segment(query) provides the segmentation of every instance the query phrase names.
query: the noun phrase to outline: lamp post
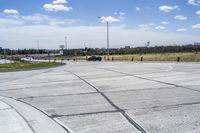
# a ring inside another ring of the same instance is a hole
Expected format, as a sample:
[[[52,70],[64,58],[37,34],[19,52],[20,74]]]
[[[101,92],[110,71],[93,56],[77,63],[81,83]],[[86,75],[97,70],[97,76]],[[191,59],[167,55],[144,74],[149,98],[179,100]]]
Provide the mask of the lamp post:
[[[100,17],[98,18],[102,19],[105,23],[106,21],[107,31],[107,58],[109,61],[110,50],[109,49],[110,45],[109,32],[109,21],[106,20],[106,18]]]
[[[110,22],[106,21],[107,25],[107,51],[108,61],[109,59],[109,53],[110,55],[109,47],[110,43],[109,38],[109,23]]]

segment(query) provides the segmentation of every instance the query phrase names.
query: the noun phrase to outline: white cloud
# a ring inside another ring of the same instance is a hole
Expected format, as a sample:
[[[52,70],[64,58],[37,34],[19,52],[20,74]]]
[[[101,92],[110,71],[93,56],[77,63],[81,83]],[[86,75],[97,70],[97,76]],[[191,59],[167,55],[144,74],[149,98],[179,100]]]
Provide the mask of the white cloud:
[[[53,4],[66,4],[68,2],[65,0],[57,0],[53,1]]]
[[[125,17],[121,16],[116,17],[121,21],[125,19]]]
[[[13,9],[6,9],[3,11],[5,14],[14,15],[20,14],[19,13],[17,10]]]
[[[155,24],[153,23],[149,23],[150,26],[155,26]]]
[[[142,24],[138,25],[138,27],[145,27],[149,25],[146,24]]]
[[[118,15],[123,16],[127,14],[124,12],[115,12],[114,15]]]
[[[154,23],[150,23],[148,24],[139,24],[138,26],[140,30],[150,30],[148,31],[153,30],[154,30],[155,23],[154,25]]]
[[[16,20],[8,18],[0,18],[0,27],[5,28],[17,26],[21,26],[25,23],[22,21]]]
[[[142,9],[140,7],[136,7],[136,11],[140,11]]]
[[[65,27],[70,25],[72,25],[70,26],[75,25],[80,23],[80,21],[75,19],[65,19],[57,17],[52,17],[47,15],[41,14],[33,14],[35,15],[24,16],[10,17],[0,18],[0,27],[5,27],[3,28],[10,27],[26,26],[35,25],[52,25]]]
[[[63,40],[64,36],[67,35],[69,36],[69,48],[78,48],[82,47],[83,40],[87,41],[88,47],[93,47],[93,48],[97,47],[99,48],[106,47],[106,43],[105,26],[91,26],[61,27],[48,25],[34,25],[30,26],[26,26],[3,29],[1,27],[0,32],[1,40],[7,40],[7,47],[12,48],[36,48],[35,40],[40,40],[41,43],[40,48],[58,48],[59,45],[64,43]],[[200,41],[199,36],[173,33],[165,33],[157,31],[151,31],[133,30],[125,28],[118,26],[112,26],[112,29],[110,30],[111,36],[110,35],[111,40],[110,45],[112,47],[122,47],[127,45],[136,44],[135,46],[143,46],[145,42],[150,40],[153,45],[158,45],[183,44],[192,43],[195,41]]]
[[[67,12],[73,9],[71,8],[73,7],[69,7],[62,5],[58,4],[60,5],[48,4],[46,4],[42,7],[47,11],[56,11],[54,12],[61,11],[67,11]]]
[[[125,18],[126,13],[124,12],[116,12],[114,13],[115,17],[116,18],[113,17],[108,19],[113,19],[113,18],[116,19],[116,22],[119,21],[117,22],[124,20]],[[106,16],[102,16],[104,17]],[[111,17],[110,15],[109,17]],[[106,18],[102,18],[104,19]],[[117,20],[117,19],[118,19],[119,20]],[[114,21],[115,21],[115,20],[114,20]]]
[[[21,18],[22,20],[35,24],[42,24],[47,22],[50,21],[50,17],[46,15],[40,14],[33,14],[35,15],[23,16]]]
[[[156,26],[155,29],[158,30],[163,30],[167,28],[163,26],[162,26]]]
[[[166,21],[162,21],[161,24],[166,25],[170,23]]]
[[[187,20],[188,18],[184,16],[180,15],[178,15],[174,17],[174,19],[179,20]]]
[[[73,8],[69,6],[65,5],[67,4],[67,1],[65,0],[55,0],[51,3],[53,4],[44,4],[43,7],[46,11],[52,11],[56,12],[61,11],[66,11],[67,12],[72,10]]]
[[[103,22],[110,22],[108,23],[120,22],[120,19],[110,16],[105,17],[107,16],[103,16],[99,19]]]
[[[177,6],[172,6],[162,5],[164,6],[160,6],[159,9],[160,10],[166,12],[170,12],[174,10],[178,10],[180,8]]]
[[[200,24],[196,24],[191,26],[193,27],[191,28],[196,29],[200,29]]]
[[[148,24],[141,24],[137,26],[140,28],[138,29],[143,30],[150,30],[150,28]]]
[[[31,24],[29,23],[33,24],[48,25],[54,25],[63,26],[67,26],[78,23],[80,21],[72,19],[68,19],[54,18],[46,15],[40,14],[34,14],[36,15],[26,16],[22,16],[21,19],[25,21],[27,22],[25,23]]]
[[[200,15],[200,10],[195,13],[198,15]]]
[[[119,15],[123,16],[127,13],[124,12],[119,12]]]
[[[195,6],[200,6],[200,1],[198,0],[188,0],[188,4]]]
[[[185,28],[180,28],[175,31],[179,32],[186,32],[188,30]]]

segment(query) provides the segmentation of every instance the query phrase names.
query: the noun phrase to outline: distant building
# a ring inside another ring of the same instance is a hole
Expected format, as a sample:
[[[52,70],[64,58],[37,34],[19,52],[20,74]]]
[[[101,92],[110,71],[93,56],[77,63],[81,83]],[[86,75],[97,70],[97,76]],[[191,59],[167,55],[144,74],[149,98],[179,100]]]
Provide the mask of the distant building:
[[[7,49],[3,49],[1,50],[7,53],[11,52],[10,51],[10,49],[6,48]]]
[[[70,50],[64,49],[63,48],[62,53],[60,50],[60,54],[64,55],[68,55]]]
[[[64,54],[64,50],[60,50],[59,53],[59,55],[63,55]]]
[[[195,42],[194,45],[200,45],[200,42]]]
[[[132,47],[128,46],[125,46],[125,49],[130,49]]]
[[[64,45],[59,45],[59,48],[63,50],[65,47]]]

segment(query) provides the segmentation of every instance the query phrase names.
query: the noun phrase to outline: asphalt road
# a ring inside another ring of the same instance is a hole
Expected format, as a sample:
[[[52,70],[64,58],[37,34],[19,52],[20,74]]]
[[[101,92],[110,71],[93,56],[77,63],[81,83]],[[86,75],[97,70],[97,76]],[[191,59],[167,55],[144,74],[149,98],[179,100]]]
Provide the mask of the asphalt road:
[[[155,63],[111,62],[67,62],[67,65],[65,66],[43,70],[39,70],[14,72],[0,73],[0,132],[7,133],[30,133],[62,133],[66,132],[75,133],[161,133],[200,133],[200,63]],[[8,127],[13,127],[12,130]]]

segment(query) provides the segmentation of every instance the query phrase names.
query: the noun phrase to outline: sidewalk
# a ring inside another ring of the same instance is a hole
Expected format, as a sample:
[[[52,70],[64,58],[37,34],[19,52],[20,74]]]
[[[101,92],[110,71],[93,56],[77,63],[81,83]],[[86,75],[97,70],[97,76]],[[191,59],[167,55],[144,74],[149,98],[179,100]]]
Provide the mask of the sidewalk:
[[[0,102],[0,132],[3,133],[33,133],[32,129],[31,129],[22,116],[20,116],[20,114],[14,109],[12,107],[1,101]]]
[[[35,108],[22,102],[14,100],[14,99],[3,97],[0,96],[0,133],[70,133],[68,132],[72,133],[72,131],[69,131],[69,129],[60,124],[60,122],[53,119],[47,116],[47,115]]]

